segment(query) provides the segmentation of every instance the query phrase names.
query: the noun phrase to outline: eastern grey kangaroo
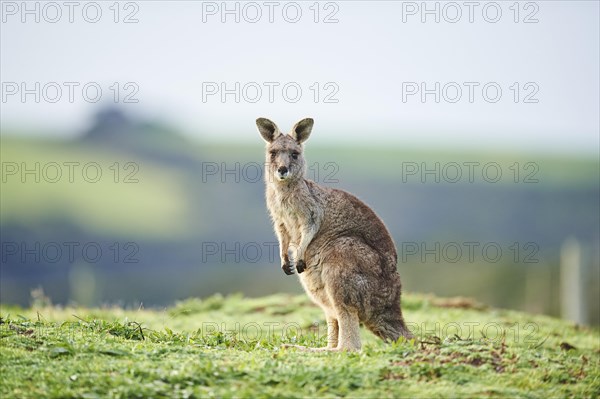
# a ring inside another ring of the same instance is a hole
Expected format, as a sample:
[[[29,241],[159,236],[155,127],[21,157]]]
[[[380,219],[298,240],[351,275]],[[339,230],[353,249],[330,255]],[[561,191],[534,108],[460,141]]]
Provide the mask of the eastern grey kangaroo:
[[[282,134],[276,124],[265,118],[260,118],[256,121],[259,132],[266,142],[266,201],[279,243],[283,271],[289,275],[294,274],[294,269],[298,271],[300,281],[310,298],[324,310],[328,327],[328,345],[324,348],[310,348],[294,346],[304,350],[315,351],[361,350],[359,327],[360,321],[376,335],[387,341],[395,341],[400,337],[413,338],[404,322],[400,306],[401,282],[397,269],[397,254],[392,238],[383,223],[370,208],[356,197],[344,191],[325,187],[305,178],[305,163],[302,143],[306,141],[311,133],[314,121],[310,118],[303,119],[294,126],[290,134]]]

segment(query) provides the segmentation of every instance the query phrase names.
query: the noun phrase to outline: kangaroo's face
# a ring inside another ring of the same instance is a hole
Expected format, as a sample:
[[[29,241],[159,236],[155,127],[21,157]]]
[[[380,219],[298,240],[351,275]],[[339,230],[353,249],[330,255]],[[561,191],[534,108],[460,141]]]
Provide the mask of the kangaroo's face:
[[[305,163],[302,151],[302,146],[289,136],[283,134],[267,145],[266,156],[266,163],[269,175],[272,178],[276,181],[295,180],[303,177],[305,167]]]
[[[280,182],[291,182],[303,178],[305,169],[305,161],[303,155],[303,148],[302,144],[309,136],[314,122],[311,118],[304,119],[296,124],[290,134],[282,134],[273,122],[264,118],[258,118],[257,125],[260,133],[267,143],[266,152],[266,164],[268,172],[269,181]]]

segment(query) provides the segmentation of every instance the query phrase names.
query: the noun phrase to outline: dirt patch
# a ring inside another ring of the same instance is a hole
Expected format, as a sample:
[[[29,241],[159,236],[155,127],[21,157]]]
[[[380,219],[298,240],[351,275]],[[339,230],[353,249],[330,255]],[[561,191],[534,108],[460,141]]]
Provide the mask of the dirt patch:
[[[437,307],[446,308],[469,309],[479,310],[483,310],[487,309],[487,306],[483,304],[478,302],[471,298],[457,297],[452,298],[446,298],[432,299],[431,304]]]
[[[506,353],[506,347],[503,342],[493,346],[487,345],[483,345],[474,341],[462,340],[456,349],[444,345],[433,340],[425,342],[421,342],[421,349],[405,359],[391,363],[392,366],[407,367],[411,367],[421,364],[437,365],[441,366],[446,365],[466,365],[474,367],[480,367],[485,365],[489,365],[498,373],[503,373],[508,366],[518,362],[518,356],[510,355]]]

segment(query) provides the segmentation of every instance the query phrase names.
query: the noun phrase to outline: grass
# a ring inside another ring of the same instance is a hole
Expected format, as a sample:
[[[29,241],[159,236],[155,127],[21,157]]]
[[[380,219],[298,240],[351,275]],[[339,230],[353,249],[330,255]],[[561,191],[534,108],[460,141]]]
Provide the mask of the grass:
[[[224,297],[217,295],[202,300],[190,299],[163,310],[106,308],[55,307],[39,299],[29,310],[3,305],[0,309],[0,394],[2,398],[21,397],[121,397],[125,398],[250,397],[501,397],[549,398],[558,397],[598,397],[600,393],[600,333],[553,318],[488,308],[465,298],[443,299],[428,296],[407,295],[403,300],[405,316],[419,339],[385,344],[363,330],[363,350],[359,353],[307,353],[281,348],[281,343],[298,343],[311,346],[323,346],[327,343],[322,313],[303,296],[278,295],[251,299],[239,295]]]

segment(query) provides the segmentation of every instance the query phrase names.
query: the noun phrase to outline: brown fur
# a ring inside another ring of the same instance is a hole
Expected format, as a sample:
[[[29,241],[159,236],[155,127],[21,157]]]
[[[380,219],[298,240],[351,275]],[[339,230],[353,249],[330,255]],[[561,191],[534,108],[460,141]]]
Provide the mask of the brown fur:
[[[298,271],[300,281],[310,298],[324,310],[328,325],[329,342],[327,347],[308,350],[359,350],[361,346],[359,328],[360,321],[375,334],[384,340],[395,341],[400,337],[411,338],[412,336],[404,323],[400,306],[401,282],[396,266],[397,255],[394,243],[384,224],[370,208],[356,197],[344,191],[322,186],[305,178],[305,163],[302,144],[310,135],[314,120],[307,118],[297,123],[290,134],[282,134],[274,123],[264,118],[258,118],[257,125],[260,133],[267,143],[266,154],[266,201],[280,245],[283,270],[288,274]]]

